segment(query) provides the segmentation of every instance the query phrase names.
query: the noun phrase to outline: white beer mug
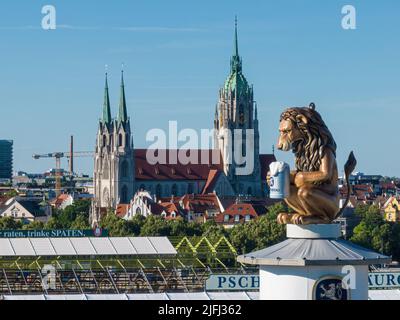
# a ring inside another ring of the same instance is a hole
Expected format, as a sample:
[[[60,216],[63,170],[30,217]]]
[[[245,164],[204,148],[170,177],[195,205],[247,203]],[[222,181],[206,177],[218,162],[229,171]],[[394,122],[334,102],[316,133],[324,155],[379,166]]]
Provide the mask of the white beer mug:
[[[270,199],[284,199],[290,196],[290,168],[288,164],[284,162],[274,162],[270,164],[270,180],[269,184],[270,190]]]

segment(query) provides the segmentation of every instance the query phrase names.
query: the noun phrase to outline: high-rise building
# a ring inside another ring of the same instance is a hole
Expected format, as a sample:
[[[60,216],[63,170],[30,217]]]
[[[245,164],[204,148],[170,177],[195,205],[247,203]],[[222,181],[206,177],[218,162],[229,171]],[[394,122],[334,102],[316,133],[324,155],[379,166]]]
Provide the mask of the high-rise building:
[[[9,140],[0,140],[0,179],[12,180],[13,162],[13,141]]]

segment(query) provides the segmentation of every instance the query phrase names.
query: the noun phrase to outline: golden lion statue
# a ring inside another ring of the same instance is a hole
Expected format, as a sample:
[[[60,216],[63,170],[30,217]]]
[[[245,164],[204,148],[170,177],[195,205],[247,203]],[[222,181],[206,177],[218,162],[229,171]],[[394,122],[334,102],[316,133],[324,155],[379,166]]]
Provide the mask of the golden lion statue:
[[[309,107],[288,109],[282,113],[280,121],[278,149],[285,151],[292,150],[295,155],[296,170],[290,173],[290,196],[284,200],[296,213],[281,213],[278,217],[278,223],[283,224],[328,224],[340,216],[347,205],[351,194],[351,187],[348,178],[355,168],[357,162],[352,151],[345,166],[345,172],[347,187],[347,198],[341,210],[339,204],[340,199],[338,187],[338,171],[336,159],[336,144],[329,130],[312,102]]]

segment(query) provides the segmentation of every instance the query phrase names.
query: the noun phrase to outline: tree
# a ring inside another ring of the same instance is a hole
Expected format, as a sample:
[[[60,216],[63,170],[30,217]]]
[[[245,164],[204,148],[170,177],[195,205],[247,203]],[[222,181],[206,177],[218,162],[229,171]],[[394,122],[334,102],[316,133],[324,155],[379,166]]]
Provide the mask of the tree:
[[[151,215],[146,218],[146,219],[141,229],[140,235],[143,236],[169,236],[171,232],[171,228],[167,221],[161,217],[157,216]]]
[[[22,223],[19,221],[15,220],[11,217],[3,217],[5,218],[0,218],[0,230],[14,230],[21,229],[22,227]]]
[[[58,220],[57,216],[52,216],[48,221],[45,226],[45,229],[51,230],[54,229],[63,229],[63,227],[62,223]]]
[[[221,237],[225,236],[229,236],[227,231],[223,226],[219,225],[213,220],[209,220],[201,226],[202,228],[202,236],[206,237],[212,242],[218,241]]]
[[[230,240],[233,245],[238,251],[240,253],[248,253],[255,250],[259,250],[275,244],[285,239],[285,227],[277,223],[277,215],[282,212],[287,212],[287,208],[281,202],[268,208],[268,212],[264,215],[247,223],[235,226],[230,232]]]
[[[364,247],[377,251],[386,255],[393,256],[394,259],[400,259],[400,225],[396,223],[390,223],[385,221],[377,206],[363,206],[357,211],[361,214],[362,218],[361,222],[355,227],[353,236],[350,240],[355,243]]]
[[[67,207],[63,210],[56,212],[57,218],[63,229],[70,229],[72,224],[79,215],[81,215],[88,221],[89,221],[90,201],[86,200],[77,200],[71,205]]]
[[[43,222],[39,221],[34,221],[30,223],[22,226],[22,229],[25,230],[43,230],[45,225]]]
[[[76,219],[72,222],[70,228],[73,230],[81,230],[90,229],[90,226],[88,220],[83,214],[79,214]]]
[[[8,198],[13,198],[17,196],[18,196],[18,192],[15,190],[12,190],[8,191],[6,194],[5,192],[5,197]]]

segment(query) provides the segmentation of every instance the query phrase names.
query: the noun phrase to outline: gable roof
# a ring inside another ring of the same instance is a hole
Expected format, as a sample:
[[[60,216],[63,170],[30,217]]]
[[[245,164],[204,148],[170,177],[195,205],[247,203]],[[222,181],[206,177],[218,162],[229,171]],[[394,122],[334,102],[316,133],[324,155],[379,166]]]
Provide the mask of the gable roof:
[[[184,150],[166,149],[160,150],[134,149],[135,165],[135,170],[136,180],[140,181],[161,180],[204,180],[206,181],[210,179],[210,184],[214,181],[212,176],[210,178],[210,171],[214,171],[213,175],[218,175],[215,171],[223,172],[223,162],[220,151],[215,149],[205,150],[200,150],[192,149]],[[261,180],[265,182],[269,168],[269,164],[277,160],[273,154],[260,154]],[[185,152],[186,157],[192,156],[196,161],[192,163],[185,164],[178,161],[179,152]],[[158,157],[166,160],[164,164],[152,164],[148,162],[147,154],[155,156],[154,163]],[[202,160],[207,160],[204,164]],[[175,161],[175,156],[177,160]]]
[[[222,170],[222,159],[219,150],[186,150],[186,156],[190,155],[197,159],[195,163],[184,164],[178,161],[178,152],[185,152],[181,150],[157,150],[135,149],[135,161],[136,179],[145,181],[148,180],[206,180],[210,170],[216,169],[218,170]],[[165,158],[165,164],[152,164],[148,162],[147,154],[151,155],[155,155],[156,158]],[[208,159],[209,164],[203,164],[202,160]],[[213,159],[219,159],[214,164]],[[177,160],[173,159],[176,155]]]
[[[217,182],[219,177],[220,177],[221,171],[217,170],[210,170],[209,173],[207,180],[202,192],[203,195],[213,193]]]
[[[196,213],[205,213],[209,210],[219,211],[221,210],[219,200],[216,194],[211,194],[203,195],[186,195],[182,197],[180,201],[184,209]]]

